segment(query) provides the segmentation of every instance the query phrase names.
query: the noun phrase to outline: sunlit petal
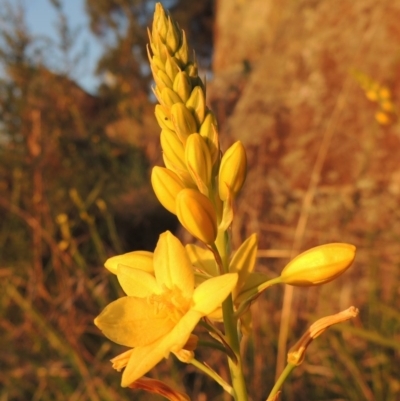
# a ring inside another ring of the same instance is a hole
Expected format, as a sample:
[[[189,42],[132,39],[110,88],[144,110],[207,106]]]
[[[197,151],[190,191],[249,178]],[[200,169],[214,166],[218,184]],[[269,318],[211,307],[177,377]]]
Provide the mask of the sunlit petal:
[[[187,253],[189,257],[191,262],[195,267],[198,271],[206,274],[210,276],[214,276],[218,275],[218,267],[216,263],[212,252],[209,250],[193,244],[187,244],[185,247]]]
[[[155,279],[154,275],[141,270],[136,269],[129,266],[119,264],[117,270],[117,277],[120,284],[125,293],[129,296],[142,297],[146,297],[154,293],[160,292],[160,290]]]
[[[221,276],[215,277],[205,281],[196,288],[193,296],[194,306],[191,308],[205,315],[212,313],[227,297],[231,293],[237,282],[238,278],[238,273],[230,273]]]
[[[105,262],[105,266],[108,270],[114,274],[117,274],[117,268],[119,264],[123,264],[129,266],[151,273],[154,271],[153,264],[153,253],[146,251],[134,251],[124,254],[115,256],[110,258]]]
[[[128,363],[123,373],[121,385],[125,387],[141,377],[151,369],[164,358],[168,357],[169,353],[172,351],[176,352],[183,348],[189,338],[191,333],[197,324],[201,317],[200,313],[196,311],[190,310],[169,333],[153,343],[142,347],[138,347],[133,350]]]
[[[161,234],[154,253],[154,262],[156,279],[160,287],[165,286],[170,289],[178,288],[182,291],[182,295],[186,298],[190,298],[192,295],[194,287],[194,275],[190,261],[182,244],[171,232],[167,231],[165,233]]]
[[[104,335],[116,343],[130,347],[137,347],[149,344],[153,342],[172,330],[174,324],[165,310],[158,310],[144,298],[128,297],[123,297],[109,304],[95,320],[95,324],[100,328]]]

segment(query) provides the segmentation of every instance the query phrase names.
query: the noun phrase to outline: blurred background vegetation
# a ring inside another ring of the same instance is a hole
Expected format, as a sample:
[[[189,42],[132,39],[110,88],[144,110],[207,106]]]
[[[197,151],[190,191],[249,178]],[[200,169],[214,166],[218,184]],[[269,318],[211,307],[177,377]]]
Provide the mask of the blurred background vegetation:
[[[359,248],[355,266],[338,281],[322,287],[292,291],[274,287],[253,306],[253,334],[242,343],[246,353],[248,383],[253,400],[264,400],[273,383],[278,352],[281,316],[289,327],[288,344],[293,344],[313,320],[355,304],[362,311],[356,321],[325,333],[310,347],[306,359],[283,390],[283,400],[400,400],[400,245],[400,127],[398,116],[400,89],[400,1],[344,0],[307,0],[274,2],[262,0],[204,1],[180,0],[163,2],[186,32],[208,82],[208,99],[220,122],[220,133],[223,149],[238,138],[245,143],[250,163],[248,180],[237,206],[233,235],[237,245],[254,231],[261,237],[258,269],[275,276],[292,255],[305,248],[328,242],[352,242]],[[103,83],[90,95],[72,80],[82,56],[71,50],[76,37],[59,0],[50,1],[58,14],[59,40],[38,40],[27,28],[23,8],[4,0],[0,18],[0,350],[0,400],[152,400],[156,397],[119,388],[120,374],[112,370],[109,360],[123,349],[105,339],[93,325],[93,319],[106,304],[122,294],[112,276],[102,267],[106,257],[137,249],[153,250],[159,233],[167,229],[178,231],[183,239],[189,239],[178,227],[175,218],[160,207],[149,185],[150,166],[162,164],[146,52],[147,34],[155,4],[150,0],[83,0],[92,31],[105,46],[96,70]],[[193,400],[226,400],[219,388],[203,376],[169,358],[152,372],[153,376],[186,390]],[[228,373],[222,357],[199,353],[225,377]],[[62,69],[51,68],[56,56]]]

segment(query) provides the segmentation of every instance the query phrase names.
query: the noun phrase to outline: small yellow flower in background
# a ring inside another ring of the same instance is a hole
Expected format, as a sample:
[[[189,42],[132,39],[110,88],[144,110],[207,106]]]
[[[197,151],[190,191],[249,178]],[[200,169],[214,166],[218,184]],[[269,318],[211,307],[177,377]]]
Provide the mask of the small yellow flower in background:
[[[331,281],[346,271],[354,261],[356,249],[354,245],[343,243],[332,243],[315,247],[303,252],[286,265],[281,274],[280,278],[283,283],[295,286],[306,286],[319,285]]]
[[[379,111],[375,113],[375,118],[377,122],[381,125],[388,125],[391,123],[391,119],[389,115],[385,112],[383,111]]]
[[[194,275],[191,263],[185,249],[178,239],[167,231],[161,235],[153,255],[131,253],[112,258],[107,261],[109,270],[116,273],[123,290],[128,295],[110,303],[94,321],[106,337],[119,344],[134,348],[113,359],[113,367],[119,370],[125,367],[122,377],[122,386],[126,387],[141,377],[171,352],[179,353],[190,339],[191,333],[201,318],[211,313],[219,307],[235,286],[238,278],[237,274],[227,274],[207,280],[195,289]],[[142,257],[153,262],[152,270],[146,261],[136,269],[135,261]]]

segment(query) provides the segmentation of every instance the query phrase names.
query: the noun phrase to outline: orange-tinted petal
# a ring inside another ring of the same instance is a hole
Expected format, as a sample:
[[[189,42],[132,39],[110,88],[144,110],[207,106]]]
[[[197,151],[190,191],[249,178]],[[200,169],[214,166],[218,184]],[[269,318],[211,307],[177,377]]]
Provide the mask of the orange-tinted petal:
[[[161,234],[154,253],[155,277],[160,287],[165,286],[170,289],[179,288],[184,298],[191,298],[194,287],[194,275],[191,263],[181,242],[171,233],[171,232],[167,231]]]
[[[116,343],[130,347],[136,347],[152,343],[172,330],[174,323],[169,319],[167,311],[162,309],[160,310],[153,305],[145,298],[129,297],[123,297],[109,304],[94,321],[105,336]]]
[[[201,313],[191,310],[183,316],[183,317],[171,331],[167,334],[153,343],[145,346],[135,348],[132,353],[128,363],[123,373],[122,377],[121,386],[126,387],[144,375],[163,359],[168,357],[169,353],[172,351],[176,352],[183,348],[189,338],[191,333],[197,324],[201,317]]]
[[[216,310],[232,291],[234,288],[238,280],[238,273],[231,273],[216,277],[215,277],[205,281],[196,288],[193,297],[194,304],[191,309],[198,311],[204,316],[209,314]]]
[[[145,297],[149,296],[154,293],[159,293],[160,291],[155,278],[154,275],[141,270],[136,269],[129,266],[119,264],[117,270],[117,277],[120,284],[125,293],[129,296],[141,297]]]

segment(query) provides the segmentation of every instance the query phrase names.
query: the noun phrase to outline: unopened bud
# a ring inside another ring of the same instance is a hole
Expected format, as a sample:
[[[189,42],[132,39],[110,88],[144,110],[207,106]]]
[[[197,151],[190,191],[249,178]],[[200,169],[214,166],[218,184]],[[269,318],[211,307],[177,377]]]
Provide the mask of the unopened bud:
[[[192,91],[190,97],[186,103],[186,107],[191,110],[195,118],[198,125],[200,126],[204,119],[206,111],[205,96],[203,91],[200,86],[196,86]]]
[[[161,98],[163,105],[169,108],[172,107],[173,104],[181,102],[181,100],[179,96],[171,89],[167,87],[166,87],[161,90]]]
[[[199,134],[204,138],[210,150],[212,158],[213,165],[218,160],[219,154],[219,142],[217,128],[217,123],[214,114],[210,111],[208,111],[201,125],[199,130]]]
[[[182,103],[175,103],[171,108],[171,118],[173,125],[173,129],[177,134],[182,143],[185,144],[188,136],[193,133],[197,132],[197,125],[194,117],[190,110]]]
[[[155,193],[158,199],[163,206],[169,211],[174,214],[176,214],[176,197],[180,191],[184,189],[185,187],[183,183],[180,179],[174,172],[169,170],[165,168],[157,166],[153,168],[151,176],[151,182]]]
[[[174,20],[173,22],[169,16],[168,19],[168,26],[166,35],[166,39],[165,41],[169,51],[173,54],[174,53],[175,53],[179,46],[180,42],[180,33],[179,29],[174,22]]]
[[[212,164],[210,152],[204,139],[199,134],[195,133],[188,137],[185,149],[185,155],[186,165],[191,176],[201,192],[206,195],[208,195],[208,186],[211,180],[212,168]]]
[[[157,73],[153,74],[154,79],[156,84],[159,88],[161,90],[165,87],[173,88],[173,82],[171,78],[162,70],[158,70]]]
[[[174,131],[174,126],[170,118],[169,111],[165,107],[160,105],[156,105],[155,110],[155,115],[158,123],[162,129],[166,129]]]
[[[165,63],[165,71],[168,76],[171,80],[172,84],[177,74],[180,70],[174,57],[171,57],[168,53],[167,59]]]
[[[173,166],[175,166],[175,169],[186,170],[185,157],[185,151],[184,147],[182,143],[174,131],[164,129],[161,131],[160,140],[162,149],[164,155]]]
[[[189,98],[191,91],[192,88],[190,79],[187,73],[180,71],[176,76],[173,84],[173,88],[174,92],[178,94],[181,99],[182,102],[186,102]]]
[[[189,50],[185,33],[182,29],[181,34],[182,32],[181,43],[179,48],[176,52],[174,56],[180,61],[183,66],[184,66],[188,63],[189,59]]]
[[[302,253],[292,260],[283,270],[280,277],[283,283],[295,286],[310,286],[323,284],[333,280],[347,270],[354,260],[356,249],[354,245],[343,243],[331,243],[312,248]]]
[[[226,201],[229,196],[229,192],[232,196],[236,196],[244,184],[247,172],[247,160],[245,150],[241,142],[237,141],[226,151],[221,160],[219,175],[219,193],[221,200]]]
[[[217,234],[217,219],[215,210],[211,202],[207,197],[196,190],[190,189],[185,189],[180,191],[176,198],[176,214],[181,224],[195,237],[207,244],[211,244],[215,241]]]

